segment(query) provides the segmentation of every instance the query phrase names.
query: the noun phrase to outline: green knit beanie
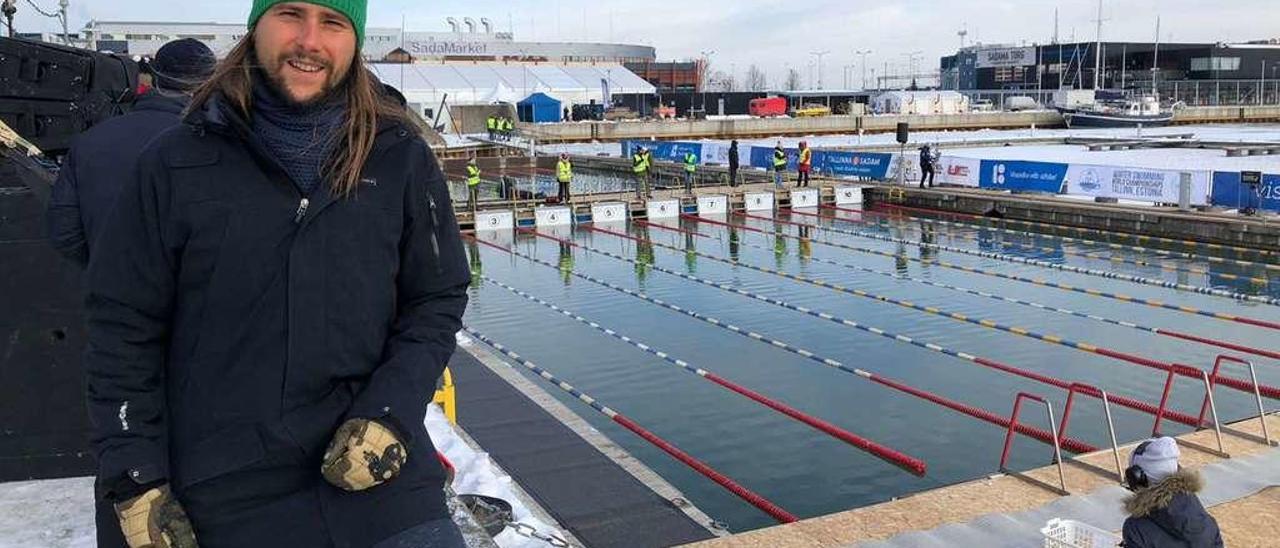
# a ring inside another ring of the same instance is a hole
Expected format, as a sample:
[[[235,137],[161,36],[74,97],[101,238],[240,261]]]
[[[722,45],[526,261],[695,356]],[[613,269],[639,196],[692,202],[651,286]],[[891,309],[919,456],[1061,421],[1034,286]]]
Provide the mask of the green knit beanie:
[[[356,49],[362,49],[364,39],[367,4],[367,0],[254,0],[248,23],[248,28],[253,28],[261,16],[273,5],[290,1],[300,1],[326,7],[344,14],[351,22],[357,37]]]

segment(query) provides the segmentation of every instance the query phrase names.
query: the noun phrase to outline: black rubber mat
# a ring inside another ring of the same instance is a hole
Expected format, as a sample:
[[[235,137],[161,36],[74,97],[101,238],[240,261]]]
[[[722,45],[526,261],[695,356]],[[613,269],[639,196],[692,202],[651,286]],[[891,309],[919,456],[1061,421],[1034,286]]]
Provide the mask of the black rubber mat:
[[[461,347],[450,362],[457,393],[457,411],[460,426],[544,508],[562,525],[590,547],[632,547],[669,546],[709,539],[714,536],[668,501],[662,498],[465,351]]]

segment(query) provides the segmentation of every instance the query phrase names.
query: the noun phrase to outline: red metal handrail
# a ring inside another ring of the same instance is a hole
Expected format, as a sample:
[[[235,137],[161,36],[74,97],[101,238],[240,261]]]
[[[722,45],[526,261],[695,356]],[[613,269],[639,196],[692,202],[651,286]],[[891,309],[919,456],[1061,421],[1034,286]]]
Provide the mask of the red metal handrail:
[[[1220,368],[1224,362],[1236,363],[1247,366],[1254,389],[1254,393],[1265,444],[1274,445],[1269,435],[1265,412],[1257,379],[1255,367],[1251,361],[1224,354],[1215,359],[1214,366],[1209,376],[1209,391],[1216,387],[1219,377]],[[1206,392],[1198,418],[1198,423],[1203,428],[1205,414],[1209,408],[1210,400],[1209,394]]]
[[[1030,399],[1044,404],[1047,409],[1049,429],[1053,428],[1054,420],[1051,402],[1040,396],[1025,392],[1019,392],[1016,397],[1004,443],[999,468],[1000,472],[1007,472],[1007,462],[1011,449],[1014,429],[1019,425],[1017,421],[1023,399]],[[1061,450],[1058,437],[1053,437],[1054,456],[1058,471],[1062,493],[1069,493],[1066,487]]]

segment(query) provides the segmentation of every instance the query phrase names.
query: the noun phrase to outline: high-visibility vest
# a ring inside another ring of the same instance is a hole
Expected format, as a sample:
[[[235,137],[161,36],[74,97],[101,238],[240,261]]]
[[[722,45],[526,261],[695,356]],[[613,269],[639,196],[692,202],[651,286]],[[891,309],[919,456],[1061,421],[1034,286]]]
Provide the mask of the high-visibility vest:
[[[697,157],[691,152],[687,152],[684,158],[684,163],[685,171],[689,173],[693,173],[696,171],[697,161]]]
[[[503,130],[508,132],[514,129],[514,126],[512,120],[505,118],[502,120]]]
[[[811,163],[811,159],[812,151],[810,148],[804,148],[800,153],[799,164],[806,167],[809,167]]]
[[[494,131],[497,126],[497,118],[493,116],[489,116],[486,121],[486,126],[489,131]]]
[[[467,186],[477,186],[480,182],[480,170],[477,165],[469,164],[466,166],[467,170]]]
[[[651,169],[653,165],[652,151],[646,150],[644,154],[644,163],[646,171]]]
[[[646,171],[648,166],[645,160],[645,156],[641,153],[638,152],[633,154],[632,161],[633,159],[633,172],[638,174]]]
[[[559,160],[557,163],[557,181],[563,183],[571,182],[573,176],[571,163],[567,160]]]
[[[784,169],[787,163],[786,155],[782,148],[775,148],[774,150],[773,165],[775,169],[780,170]]]

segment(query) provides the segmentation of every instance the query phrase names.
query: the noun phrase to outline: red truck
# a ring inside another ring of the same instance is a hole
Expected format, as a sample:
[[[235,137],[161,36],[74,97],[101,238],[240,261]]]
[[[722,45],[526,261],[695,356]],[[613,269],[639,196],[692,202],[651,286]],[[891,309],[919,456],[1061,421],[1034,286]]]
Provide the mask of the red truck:
[[[782,116],[787,114],[788,104],[786,98],[780,97],[770,97],[766,98],[760,98],[751,100],[749,104],[749,112],[751,116],[762,117]]]

